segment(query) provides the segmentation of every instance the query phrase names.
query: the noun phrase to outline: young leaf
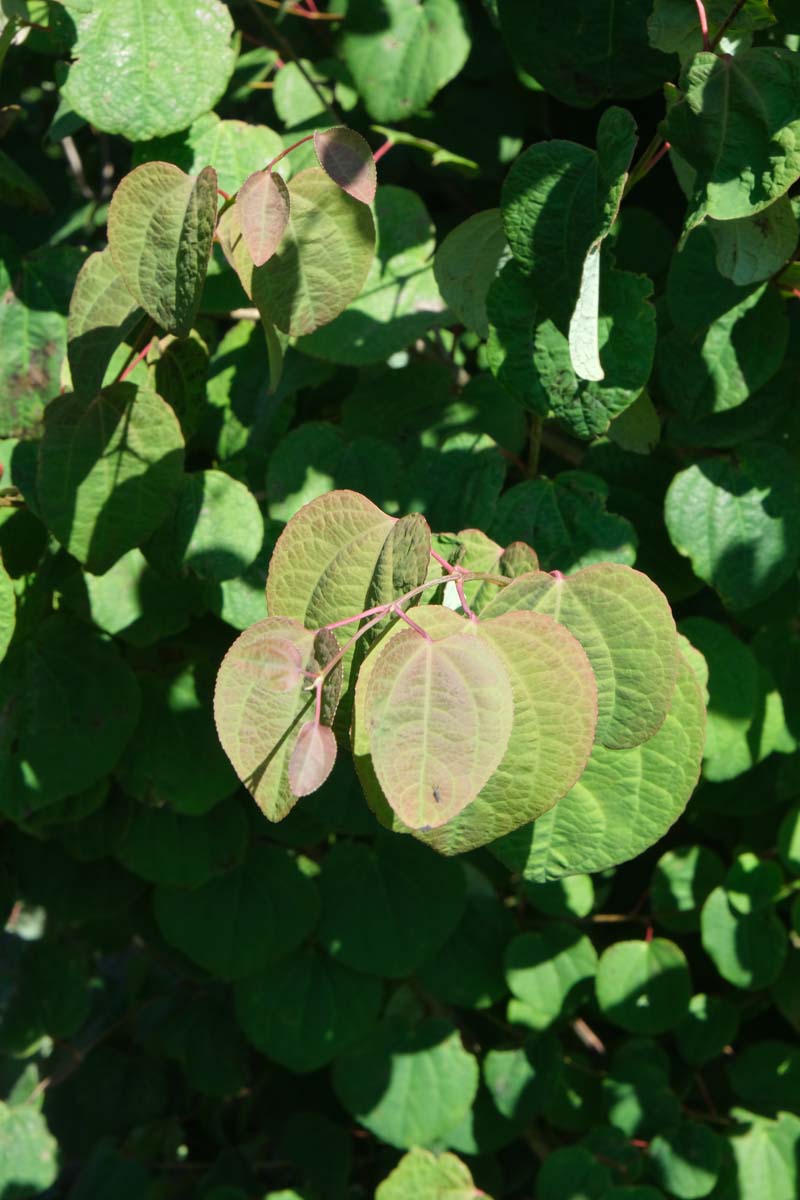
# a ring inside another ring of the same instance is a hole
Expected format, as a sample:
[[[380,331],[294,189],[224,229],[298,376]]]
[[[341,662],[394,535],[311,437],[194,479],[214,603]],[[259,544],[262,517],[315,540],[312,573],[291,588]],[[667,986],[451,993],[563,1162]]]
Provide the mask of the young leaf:
[[[39,504],[49,527],[65,548],[95,574],[102,574],[129,550],[142,544],[166,517],[175,501],[183,478],[183,438],[174,412],[159,396],[129,383],[119,383],[88,399],[65,393],[51,402],[47,409],[44,435],[41,443],[37,481]]]
[[[277,641],[279,659],[283,658],[283,644],[287,642],[295,648],[304,670],[314,670],[314,634],[289,618],[271,616],[247,629],[234,643],[223,660],[218,673],[214,699],[214,712],[219,738],[236,772],[269,820],[281,820],[292,809],[297,797],[291,786],[289,768],[304,716],[312,716],[314,693],[303,688],[300,673],[291,689],[275,690],[275,646]]]
[[[219,0],[200,0],[193,19],[189,20],[183,0],[114,0],[110,5],[103,0],[75,18],[78,36],[74,49],[74,61],[61,94],[72,108],[95,127],[106,132],[120,134],[135,142],[185,129],[199,115],[213,109],[223,93],[234,68],[237,52],[231,42],[233,23],[229,9]],[[111,84],[110,64],[115,64]]]
[[[259,268],[270,259],[280,243],[289,222],[291,206],[289,190],[281,176],[271,171],[259,170],[249,176],[236,195],[236,205],[238,222],[245,245],[254,265]]]
[[[289,760],[288,769],[289,785],[293,794],[299,798],[308,795],[319,789],[330,774],[335,763],[337,751],[336,739],[331,728],[311,720],[302,726],[297,737]]]
[[[67,350],[74,394],[80,398],[93,398],[101,388],[106,370],[114,352],[144,317],[144,310],[136,302],[113,264],[110,249],[89,255],[78,275],[70,302],[67,326]]]
[[[129,292],[154,321],[167,331],[186,338],[192,326],[198,309],[211,251],[217,210],[217,178],[213,168],[207,166],[194,178],[169,163],[151,162],[136,168],[120,182],[111,200],[108,219],[108,234],[110,255]]]
[[[408,629],[375,650],[376,657],[364,700],[366,729],[374,770],[393,810],[411,829],[435,828],[445,824],[471,803],[502,760],[512,730],[513,702],[509,678],[502,661],[490,647],[464,631],[434,641]]]
[[[616,750],[637,745],[652,736],[659,728],[671,706],[678,669],[678,654],[675,625],[668,603],[658,588],[644,574],[616,564],[597,564],[563,579],[540,571],[517,579],[502,591],[483,611],[484,619],[521,609],[547,614],[566,627],[582,645],[590,661],[598,686],[597,741]]]
[[[343,126],[336,126],[324,131],[316,131],[313,138],[315,151],[320,165],[329,177],[348,194],[365,204],[370,205],[374,202],[377,186],[377,173],[373,154],[366,140],[355,131]]]
[[[705,730],[705,713],[700,690],[691,668],[682,662],[671,710],[658,732],[648,740],[629,750],[611,750],[596,744],[583,775],[569,793],[537,821],[496,842],[491,848],[504,864],[528,878],[539,881],[598,871],[636,856],[659,839],[680,816],[699,778]]]
[[[291,200],[290,216],[281,244],[269,260],[252,273],[252,294],[259,311],[281,330],[294,336],[308,334],[334,319],[359,295],[372,263],[375,244],[375,230],[370,209],[344,192],[319,168],[309,168],[293,178],[288,189]]]
[[[453,1154],[445,1153],[438,1156],[427,1150],[416,1148],[405,1154],[393,1171],[378,1185],[374,1200],[429,1200],[476,1200],[480,1197],[491,1200],[486,1193],[477,1189],[467,1166]]]

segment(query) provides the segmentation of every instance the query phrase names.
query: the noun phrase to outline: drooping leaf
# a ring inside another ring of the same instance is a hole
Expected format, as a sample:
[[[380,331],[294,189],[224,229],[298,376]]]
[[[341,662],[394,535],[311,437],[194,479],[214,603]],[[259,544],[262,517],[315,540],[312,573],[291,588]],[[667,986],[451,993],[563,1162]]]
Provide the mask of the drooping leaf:
[[[280,134],[267,126],[238,120],[222,120],[213,112],[204,112],[185,130],[144,142],[137,142],[133,148],[132,164],[135,168],[145,162],[162,161],[173,163],[190,175],[196,175],[207,165],[211,165],[217,173],[219,188],[230,195],[236,193],[252,173],[263,168],[284,149]],[[291,158],[287,157],[275,169],[286,179],[291,171]]]
[[[296,1073],[315,1071],[327,1064],[370,1032],[378,1017],[383,997],[383,984],[378,978],[353,971],[333,961],[314,946],[308,946],[242,980],[236,985],[236,1012],[241,1028],[255,1047],[270,1059]]]
[[[132,296],[159,326],[182,337],[187,337],[196,316],[211,252],[217,209],[217,178],[213,167],[204,167],[197,176],[189,176],[171,163],[151,162],[136,168],[121,181],[112,198],[108,219],[109,249],[112,261]]]
[[[427,0],[409,5],[406,0],[384,0],[381,20],[376,24],[372,0],[351,0],[339,43],[339,48],[369,113],[377,121],[401,120],[426,107],[440,89],[460,72],[469,53],[470,43],[466,14],[459,0]]]
[[[319,789],[327,779],[334,766],[337,752],[337,745],[335,736],[329,727],[312,720],[301,727],[290,756],[288,767],[288,775],[289,785],[293,795],[300,797],[308,795]]]
[[[152,895],[155,915],[164,938],[193,961],[220,978],[230,981],[246,978],[283,958],[301,944],[316,922],[319,904],[313,882],[303,875],[295,861],[280,847],[259,842],[240,867],[193,890],[181,890],[159,886]]]
[[[477,1189],[467,1166],[451,1153],[436,1154],[417,1147],[405,1154],[389,1176],[380,1183],[376,1192],[376,1200],[409,1200],[413,1197],[417,1200],[475,1200],[479,1197],[491,1200],[486,1193]]]
[[[61,543],[93,573],[102,574],[126,552],[145,541],[169,512],[181,486],[183,462],[183,439],[173,411],[159,396],[129,383],[119,383],[87,399],[68,394],[56,398],[47,408],[37,479],[38,498],[45,521]]]
[[[252,294],[259,311],[284,332],[297,336],[308,334],[337,317],[361,291],[372,264],[375,242],[375,229],[369,208],[339,188],[321,168],[309,168],[293,178],[288,187],[291,203],[289,219],[283,239],[269,261],[252,273]]]
[[[376,253],[361,292],[334,321],[299,341],[298,347],[305,352],[335,363],[358,365],[380,362],[413,342],[446,319],[447,311],[435,280],[430,259],[435,245],[433,224],[422,200],[409,189],[388,185],[378,189],[374,205],[377,230]]]
[[[145,316],[144,309],[138,305],[114,265],[110,251],[106,249],[90,255],[79,272],[71,298],[67,326],[67,350],[74,394],[81,399],[94,397],[102,386],[107,367],[114,352]]]
[[[611,750],[597,744],[579,781],[563,799],[539,820],[496,842],[491,848],[505,865],[532,880],[545,880],[578,873],[590,873],[630,859],[658,840],[681,814],[698,780],[704,737],[705,712],[699,688],[690,667],[681,664],[671,710],[658,732],[640,745],[628,750]]]
[[[511,52],[525,71],[561,102],[588,109],[608,98],[636,98],[647,95],[675,75],[675,60],[650,47],[646,23],[649,7],[634,0],[596,0],[589,7],[580,0],[568,0],[555,9],[545,0],[498,0],[497,5],[503,35]]]
[[[733,56],[702,52],[695,55],[683,70],[680,82],[682,98],[670,106],[665,131],[674,151],[697,173],[692,181],[691,209],[693,222],[705,215],[723,220],[747,217],[768,207],[791,187],[800,174],[800,116],[800,55],[778,47],[758,46]]]
[[[263,266],[272,256],[280,243],[289,222],[291,207],[290,193],[281,176],[271,171],[260,170],[249,176],[237,193],[236,202],[238,220],[245,246],[256,267]]]
[[[314,132],[314,148],[320,165],[333,181],[351,196],[370,206],[374,201],[377,188],[377,173],[372,152],[366,140],[355,131],[343,126],[336,126],[329,129]]]
[[[450,1022],[439,1018],[431,1018],[414,1027],[392,1018],[386,1020],[355,1049],[339,1058],[334,1066],[333,1084],[340,1101],[358,1122],[388,1144],[401,1149],[438,1143],[469,1109],[476,1093],[479,1073],[477,1059],[464,1049],[458,1032]]]
[[[73,109],[98,129],[139,141],[185,129],[201,114],[213,108],[223,93],[234,68],[236,52],[230,42],[234,24],[227,7],[218,0],[201,0],[190,20],[181,0],[95,0],[88,11],[75,16],[78,37],[74,50],[75,58],[62,93]]]
[[[739,449],[738,455],[703,459],[675,475],[665,500],[665,519],[670,538],[678,551],[690,558],[694,572],[717,590],[724,602],[734,609],[744,609],[768,597],[794,573],[800,556],[800,482],[794,460],[782,446],[753,442]]]
[[[489,329],[486,304],[489,288],[508,254],[506,239],[500,209],[491,209],[471,216],[451,231],[437,250],[434,262],[434,272],[438,286],[446,303],[464,324],[484,338],[488,337]]]
[[[572,142],[557,140],[538,142],[517,158],[503,185],[502,206],[505,231],[514,258],[530,280],[532,291],[539,305],[539,319],[551,318],[566,336],[578,298],[586,257],[609,233],[617,214],[635,143],[636,126],[629,112],[613,107],[604,114],[598,127],[596,152]]]
[[[364,698],[364,722],[372,764],[390,805],[404,823],[414,829],[430,829],[445,824],[470,804],[501,762],[509,741],[513,718],[513,700],[507,670],[490,645],[463,631],[435,640],[408,629],[379,647]]]
[[[665,597],[645,575],[618,564],[597,564],[565,578],[538,571],[513,581],[483,610],[484,619],[517,610],[533,611],[549,615],[569,630],[585,649],[598,685],[598,712],[596,741],[617,750],[640,744],[657,732],[671,706],[678,669],[678,654],[674,621]]]
[[[289,774],[292,757],[302,726],[302,718],[313,714],[314,693],[302,687],[303,677],[299,672],[292,688],[276,690],[275,668],[286,660],[286,642],[295,647],[304,671],[315,671],[315,638],[313,633],[290,618],[271,616],[247,629],[234,643],[223,661],[218,674],[214,700],[215,719],[220,740],[238,775],[268,818],[275,821],[285,816],[297,800]]]

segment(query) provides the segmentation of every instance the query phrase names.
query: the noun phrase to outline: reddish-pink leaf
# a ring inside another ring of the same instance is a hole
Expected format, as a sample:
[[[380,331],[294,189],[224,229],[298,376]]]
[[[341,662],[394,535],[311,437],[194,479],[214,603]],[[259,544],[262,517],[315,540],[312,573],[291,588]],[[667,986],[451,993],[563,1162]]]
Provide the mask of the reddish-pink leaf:
[[[299,797],[308,795],[320,788],[330,774],[335,762],[337,751],[337,743],[332,730],[327,726],[310,721],[301,728],[291,755],[288,767],[289,784],[293,794]]]
[[[271,172],[259,171],[251,175],[240,188],[236,200],[236,209],[245,245],[255,265],[260,267],[269,260],[279,245],[288,224],[290,213],[290,194],[282,177]]]
[[[299,650],[293,643],[284,638],[274,637],[263,642],[263,681],[268,690],[279,692],[289,691],[298,685],[302,676],[302,662]]]
[[[347,127],[340,126],[314,133],[314,145],[319,163],[332,180],[354,198],[366,204],[371,204],[375,196],[377,185],[377,174],[372,151],[363,137]]]

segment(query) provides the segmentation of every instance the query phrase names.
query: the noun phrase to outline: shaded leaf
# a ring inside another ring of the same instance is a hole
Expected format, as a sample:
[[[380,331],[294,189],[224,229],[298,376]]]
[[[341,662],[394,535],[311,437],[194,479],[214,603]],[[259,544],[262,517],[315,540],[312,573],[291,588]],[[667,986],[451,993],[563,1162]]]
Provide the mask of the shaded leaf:
[[[314,132],[314,148],[320,165],[333,181],[351,196],[370,206],[374,201],[377,188],[377,173],[372,152],[366,140],[355,131],[343,126],[337,126],[326,130]]]
[[[107,368],[114,352],[145,316],[144,309],[137,304],[114,265],[110,249],[89,256],[78,275],[70,302],[67,330],[67,351],[74,394],[81,398],[93,398],[102,386]]]

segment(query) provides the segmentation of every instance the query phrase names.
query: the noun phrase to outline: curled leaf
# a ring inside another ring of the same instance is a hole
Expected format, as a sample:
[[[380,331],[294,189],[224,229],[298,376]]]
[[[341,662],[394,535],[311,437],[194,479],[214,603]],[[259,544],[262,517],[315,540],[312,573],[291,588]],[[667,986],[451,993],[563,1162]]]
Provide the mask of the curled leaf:
[[[377,186],[377,174],[373,154],[366,140],[359,134],[343,125],[314,133],[314,145],[318,161],[327,175],[345,191],[356,199],[366,204],[371,204],[375,197]]]
[[[275,252],[288,225],[291,208],[290,192],[281,176],[269,171],[258,171],[249,176],[238,192],[236,200],[236,208],[243,239],[254,264],[258,267],[267,262]]]
[[[332,730],[327,726],[309,720],[300,730],[289,761],[288,772],[289,783],[292,793],[298,797],[306,796],[316,791],[326,781],[335,763],[337,751],[337,743]]]

